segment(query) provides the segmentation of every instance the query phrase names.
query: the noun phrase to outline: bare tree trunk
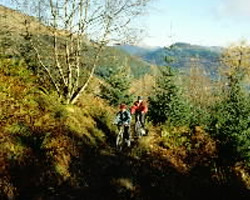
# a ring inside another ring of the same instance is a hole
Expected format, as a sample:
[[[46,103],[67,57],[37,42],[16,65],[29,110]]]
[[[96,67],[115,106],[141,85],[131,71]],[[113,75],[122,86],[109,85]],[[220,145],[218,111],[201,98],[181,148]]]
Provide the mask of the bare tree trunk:
[[[102,45],[99,49],[99,50],[95,58],[93,65],[93,67],[86,82],[85,83],[79,90],[74,93],[70,101],[71,104],[75,104],[78,99],[80,96],[85,90],[89,84],[90,80],[93,78],[94,74],[97,64],[97,63],[99,59],[100,54],[102,50],[103,46]]]
[[[44,21],[44,23],[50,25],[47,27],[42,27],[39,33],[41,36],[48,36],[53,38],[52,55],[48,52],[44,52],[43,48],[40,48],[31,40],[32,45],[42,68],[48,76],[50,81],[55,88],[59,96],[62,97],[67,104],[74,104],[79,98],[81,94],[85,91],[94,75],[101,52],[105,46],[113,41],[120,41],[128,39],[127,34],[129,25],[134,18],[144,11],[143,9],[149,0],[61,0],[51,0],[47,1],[41,0],[33,0],[28,2],[25,0],[15,0],[19,3],[22,3],[27,14],[33,14],[27,7],[36,5],[39,10],[38,16],[42,21],[41,15],[45,13],[45,17],[50,22]],[[83,56],[83,47],[90,44],[89,50],[91,51],[93,43],[97,48],[93,53],[90,64]],[[84,83],[82,73],[88,75]],[[48,9],[40,10],[40,8],[47,6]],[[43,30],[47,30],[42,33],[40,33]],[[40,6],[42,2],[44,6]],[[47,57],[47,63],[45,57]]]

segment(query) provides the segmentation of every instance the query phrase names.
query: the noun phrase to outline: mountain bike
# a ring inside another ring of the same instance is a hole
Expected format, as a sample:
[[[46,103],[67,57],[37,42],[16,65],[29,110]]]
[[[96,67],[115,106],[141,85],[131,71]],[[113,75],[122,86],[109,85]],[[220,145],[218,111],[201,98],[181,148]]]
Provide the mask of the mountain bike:
[[[118,134],[116,138],[116,148],[120,151],[124,148],[125,144],[126,143],[127,143],[127,147],[130,147],[131,143],[130,139],[126,140],[124,137],[124,131],[125,125],[121,125],[118,130],[119,130]]]
[[[145,130],[142,125],[140,119],[140,115],[138,114],[136,115],[135,130],[135,135],[140,138],[141,137],[146,134]]]

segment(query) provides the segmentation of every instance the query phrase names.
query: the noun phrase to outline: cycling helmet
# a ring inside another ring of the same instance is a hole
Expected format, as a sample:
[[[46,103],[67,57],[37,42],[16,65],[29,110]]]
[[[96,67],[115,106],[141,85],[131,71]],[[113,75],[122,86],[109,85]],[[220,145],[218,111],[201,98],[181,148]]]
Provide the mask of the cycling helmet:
[[[126,109],[127,108],[126,104],[120,104],[119,108],[122,109]]]

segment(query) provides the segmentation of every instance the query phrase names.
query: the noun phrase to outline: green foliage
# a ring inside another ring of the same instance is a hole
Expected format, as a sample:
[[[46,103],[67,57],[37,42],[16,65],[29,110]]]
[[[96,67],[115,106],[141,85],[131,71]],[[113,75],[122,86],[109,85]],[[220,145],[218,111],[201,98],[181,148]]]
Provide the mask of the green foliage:
[[[38,62],[36,58],[36,54],[30,42],[28,41],[31,39],[28,33],[24,36],[24,40],[23,41],[20,45],[19,49],[20,55],[25,61],[27,64],[28,68],[32,70],[34,73],[38,74],[39,70],[39,66]]]
[[[171,63],[175,62],[175,58],[172,56],[166,56],[165,58],[165,62],[170,65]]]
[[[189,107],[190,105],[189,123],[189,127],[191,128],[196,126],[200,126],[207,127],[209,125],[209,121],[211,117],[211,114],[209,109],[208,108],[204,108],[190,104]]]
[[[130,103],[133,101],[133,96],[129,94],[129,91],[131,83],[131,77],[128,69],[126,68],[122,68],[112,71],[110,71],[110,76],[106,78],[106,83],[102,85],[101,90],[101,97],[104,99],[108,100],[111,106],[112,105],[116,106],[119,105],[121,103],[129,104]]]
[[[190,134],[188,130],[182,129],[176,130],[172,127],[164,126],[163,125],[161,134],[162,138],[162,142],[165,148],[167,148],[174,149],[183,146],[181,147],[185,147],[185,149],[190,150],[191,148],[191,143]]]
[[[150,70],[150,65],[146,62],[137,57],[130,55],[127,53],[117,48],[111,47],[106,47],[100,58],[99,66],[96,70],[96,74],[101,76],[111,69],[111,70],[115,70],[121,66],[129,66],[130,72],[131,70],[131,76],[134,78],[139,78],[148,73],[150,73],[151,69]]]
[[[106,80],[107,79],[108,79],[116,68],[114,67],[102,66],[98,66],[96,69],[96,75]]]
[[[158,78],[157,85],[154,90],[153,94],[149,98],[150,109],[149,112],[149,120],[156,124],[168,123],[174,126],[179,126],[189,124],[189,116],[190,112],[188,104],[186,100],[181,96],[181,92],[180,88],[176,85],[175,80],[176,77],[173,71],[170,67],[165,67],[162,71],[161,75]]]
[[[213,114],[210,127],[212,135],[218,140],[219,147],[220,161],[224,164],[229,164],[231,165],[241,161],[250,162],[250,117],[249,119],[250,113],[249,95],[246,94],[242,88],[241,83],[243,77],[241,72],[237,72],[233,74],[228,76],[228,84],[224,91],[224,99],[214,107],[214,114]]]

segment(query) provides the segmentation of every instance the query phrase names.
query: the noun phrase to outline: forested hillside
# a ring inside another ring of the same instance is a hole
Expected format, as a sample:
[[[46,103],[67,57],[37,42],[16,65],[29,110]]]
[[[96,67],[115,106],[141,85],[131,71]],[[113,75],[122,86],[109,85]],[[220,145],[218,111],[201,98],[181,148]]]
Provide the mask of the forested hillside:
[[[224,48],[216,47],[208,47],[188,44],[186,43],[175,43],[168,47],[163,48],[157,47],[159,48],[152,49],[142,48],[134,46],[119,46],[119,48],[131,54],[131,55],[135,55],[150,63],[160,66],[168,65],[178,69],[185,72],[193,66],[199,66],[203,68],[206,72],[206,73],[212,77],[218,74],[218,68],[220,65],[220,56]]]
[[[161,49],[161,59],[166,61],[161,66],[153,65],[115,48],[108,43],[112,40],[106,35],[118,36],[123,27],[118,27],[125,19],[129,23],[144,7],[148,1],[134,0],[118,1],[112,0],[110,5],[98,0],[93,5],[81,0],[74,1],[77,6],[72,8],[72,2],[52,1],[50,5],[40,1],[27,1],[17,0],[19,12],[0,5],[0,200],[78,200],[82,199],[93,200],[155,200],[186,200],[211,199],[250,200],[250,104],[249,92],[244,85],[249,84],[250,48],[245,42],[219,51],[183,44],[175,44],[171,49]],[[148,109],[146,115],[145,132],[142,136],[136,134],[135,115],[132,115],[129,140],[131,144],[126,140],[122,149],[118,148],[117,141],[119,129],[115,122],[120,106],[126,104],[128,111],[140,95]],[[192,65],[187,60],[175,61],[184,55],[205,59],[204,64],[194,61]],[[204,65],[206,69],[212,70],[217,69],[221,79],[213,79],[204,72]],[[36,15],[35,11],[44,7],[48,8],[44,14],[48,21]],[[88,26],[96,23],[92,32],[94,38],[90,38]],[[222,64],[213,65],[211,59],[219,59]],[[59,21],[73,16],[77,12],[75,20]],[[170,66],[177,61],[180,66],[176,67]],[[186,73],[181,73],[181,68],[186,69]],[[74,24],[81,16],[83,20]],[[29,16],[31,8],[33,17]],[[138,53],[142,56],[143,49]]]

